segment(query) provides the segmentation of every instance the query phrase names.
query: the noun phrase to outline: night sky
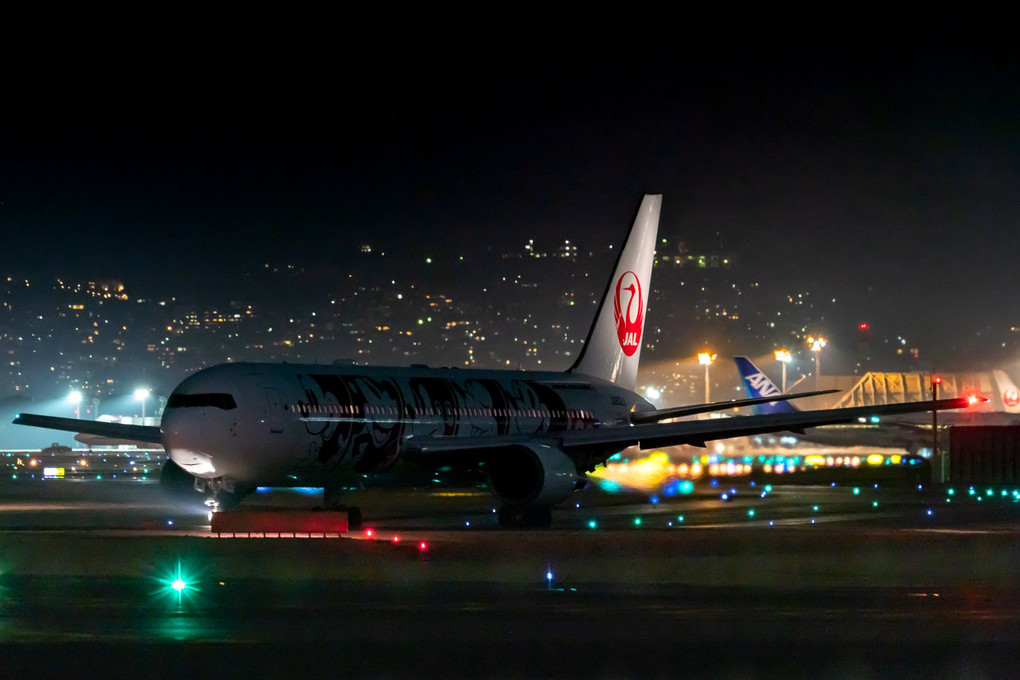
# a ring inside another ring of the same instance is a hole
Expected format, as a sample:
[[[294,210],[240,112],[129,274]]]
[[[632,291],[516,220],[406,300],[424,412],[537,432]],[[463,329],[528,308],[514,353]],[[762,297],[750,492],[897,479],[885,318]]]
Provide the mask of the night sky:
[[[646,18],[650,34],[627,21],[615,37],[607,23],[590,32],[569,22],[523,34],[519,23],[468,38],[454,30],[371,34],[373,25],[346,26],[327,44],[324,29],[280,43],[255,35],[235,45],[219,45],[210,35],[196,44],[139,38],[123,52],[111,47],[52,61],[7,80],[0,132],[0,270],[34,278],[116,276],[140,294],[170,294],[200,287],[214,290],[267,262],[328,266],[335,254],[367,240],[413,258],[442,246],[466,253],[489,246],[518,247],[528,238],[575,239],[591,249],[620,242],[643,192],[664,194],[660,234],[723,245],[778,290],[829,290],[846,302],[847,315],[904,326],[920,341],[1016,325],[1017,258],[1020,253],[1020,78],[1012,15],[880,15],[847,20],[794,16]]]

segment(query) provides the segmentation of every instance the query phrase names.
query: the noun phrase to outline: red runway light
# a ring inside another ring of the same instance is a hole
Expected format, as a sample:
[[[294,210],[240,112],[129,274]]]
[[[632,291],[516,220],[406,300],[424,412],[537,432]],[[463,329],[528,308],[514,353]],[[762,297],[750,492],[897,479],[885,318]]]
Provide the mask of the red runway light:
[[[394,536],[392,540],[393,540],[393,543],[399,543],[400,541],[400,537],[398,536]]]
[[[373,538],[374,536],[374,530],[372,529],[365,529],[365,534],[367,538]]]
[[[425,550],[426,552],[428,547],[426,542],[423,541],[419,543],[419,550],[424,552]]]

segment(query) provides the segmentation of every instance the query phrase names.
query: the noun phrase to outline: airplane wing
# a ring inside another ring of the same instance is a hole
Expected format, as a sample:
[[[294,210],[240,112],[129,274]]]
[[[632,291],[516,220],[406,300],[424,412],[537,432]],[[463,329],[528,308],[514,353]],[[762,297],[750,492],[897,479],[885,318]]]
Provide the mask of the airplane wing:
[[[49,429],[94,435],[105,438],[126,440],[136,443],[162,444],[162,432],[159,427],[118,423],[114,422],[74,419],[30,414],[17,414],[12,422],[16,424],[38,427]]]
[[[631,421],[634,425],[660,422],[665,420],[703,413],[723,410],[745,406],[809,397],[840,392],[838,389],[824,390],[733,400],[677,407],[652,411],[638,412],[632,414]]]
[[[156,444],[135,439],[113,438],[105,437],[97,435],[83,433],[79,433],[74,436],[74,439],[89,448],[98,447],[133,446],[145,448],[162,448],[161,444]]]
[[[681,444],[704,446],[705,442],[719,439],[801,429],[816,426],[857,422],[859,418],[869,418],[874,415],[892,415],[925,411],[963,408],[973,403],[969,398],[963,397],[935,401],[877,405],[851,408],[804,411],[786,414],[754,415],[734,418],[635,425],[628,427],[569,431],[562,434],[561,447],[568,453],[573,449],[604,447],[608,450],[635,445],[642,449]]]
[[[683,444],[701,446],[712,440],[782,431],[796,431],[808,427],[833,424],[856,423],[859,419],[874,416],[962,408],[972,404],[968,397],[943,400],[797,412],[777,415],[756,415],[731,418],[669,423],[648,423],[626,427],[614,427],[566,431],[559,438],[548,436],[535,437],[524,434],[513,437],[414,436],[405,441],[406,450],[421,454],[447,454],[452,461],[468,458],[485,458],[486,452],[513,446],[549,446],[559,448],[568,453],[582,449],[616,451],[634,445],[642,449]]]

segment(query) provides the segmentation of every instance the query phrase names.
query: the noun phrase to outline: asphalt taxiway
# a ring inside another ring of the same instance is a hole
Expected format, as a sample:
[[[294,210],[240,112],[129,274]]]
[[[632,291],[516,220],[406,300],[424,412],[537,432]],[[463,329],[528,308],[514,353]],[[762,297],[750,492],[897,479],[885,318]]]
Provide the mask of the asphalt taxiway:
[[[551,531],[498,530],[489,495],[476,490],[355,491],[369,528],[341,538],[212,538],[204,512],[169,503],[151,481],[0,481],[0,642],[7,669],[28,676],[82,674],[142,677],[294,677],[306,673],[367,677],[1014,677],[1020,644],[1019,505],[1010,489],[932,489],[901,485],[775,486],[720,481],[684,497],[659,498],[584,490],[556,511]],[[315,506],[317,495],[269,491],[250,500],[262,507]]]

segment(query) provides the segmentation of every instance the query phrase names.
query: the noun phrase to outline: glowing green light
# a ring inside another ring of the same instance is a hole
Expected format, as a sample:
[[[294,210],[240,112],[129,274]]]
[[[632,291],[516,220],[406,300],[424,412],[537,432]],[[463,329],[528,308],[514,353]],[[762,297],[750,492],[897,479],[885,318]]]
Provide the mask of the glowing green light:
[[[948,491],[948,495],[952,496],[955,492],[953,488],[949,488]]]
[[[859,495],[860,491],[861,490],[857,487],[856,486],[853,490],[853,494],[855,495]]]
[[[597,522],[594,520],[590,520],[588,523],[588,528],[593,529],[597,528]]]
[[[814,512],[818,512],[819,510],[819,506],[816,505],[812,507]]]
[[[874,507],[878,507],[879,504],[878,501],[873,501],[872,506]]]
[[[678,523],[679,522],[683,522],[684,521],[684,517],[683,515],[679,515],[677,518]]]
[[[635,526],[639,526],[642,524],[642,520],[640,517],[636,517],[634,520],[634,524]]]
[[[168,573],[164,573],[158,580],[161,584],[159,591],[155,594],[161,597],[171,598],[179,609],[186,600],[191,600],[200,589],[196,587],[196,579],[178,562],[174,568]]]
[[[755,510],[753,509],[749,509],[748,512],[749,517],[754,517],[755,515]]]

